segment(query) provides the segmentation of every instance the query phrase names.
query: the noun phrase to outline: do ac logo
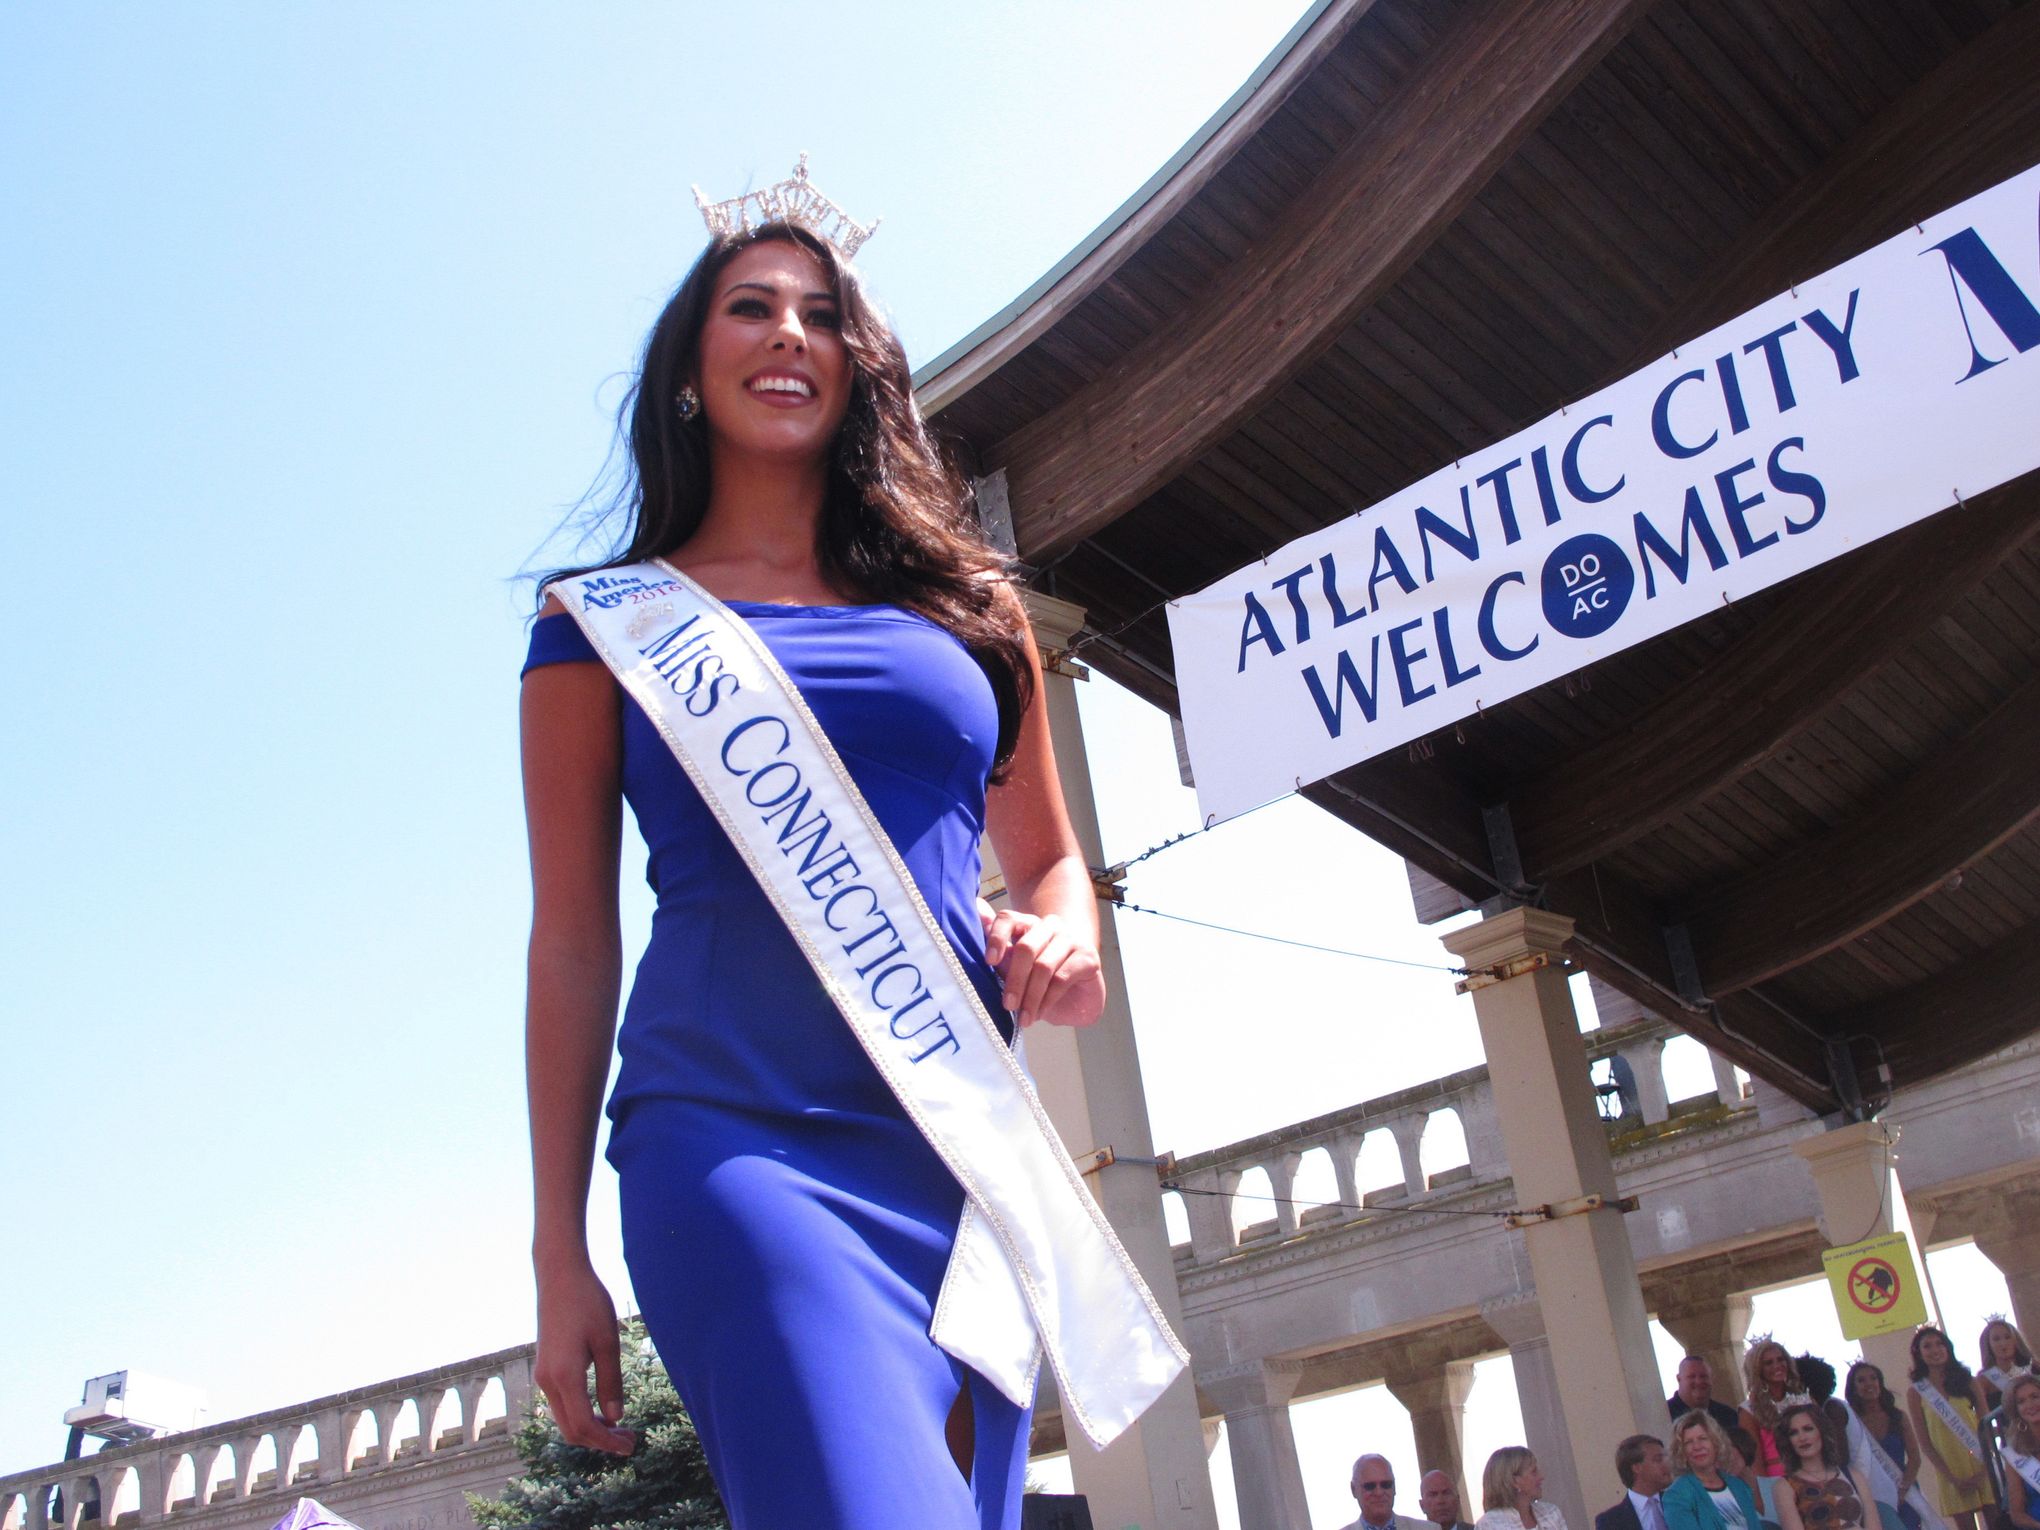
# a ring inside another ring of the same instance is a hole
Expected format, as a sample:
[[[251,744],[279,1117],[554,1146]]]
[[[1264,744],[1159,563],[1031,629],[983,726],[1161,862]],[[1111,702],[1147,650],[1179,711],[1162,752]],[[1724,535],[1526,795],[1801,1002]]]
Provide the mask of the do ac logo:
[[[1553,550],[1545,562],[1541,577],[1542,608],[1548,625],[1561,635],[1582,639],[1601,635],[1619,620],[1635,589],[1635,572],[1623,548],[1605,536],[1586,534],[1568,539]]]

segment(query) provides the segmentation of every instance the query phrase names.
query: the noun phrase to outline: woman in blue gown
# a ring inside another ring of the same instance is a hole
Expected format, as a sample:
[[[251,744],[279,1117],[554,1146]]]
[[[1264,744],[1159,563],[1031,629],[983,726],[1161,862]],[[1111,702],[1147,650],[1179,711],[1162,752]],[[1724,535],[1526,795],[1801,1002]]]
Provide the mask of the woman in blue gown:
[[[647,841],[657,911],[623,1019],[609,1155],[619,1174],[626,1258],[651,1334],[695,1421],[737,1530],[1012,1530],[1024,1475],[1028,1414],[934,1344],[927,1331],[963,1203],[962,1191],[884,1084],[658,734],[547,596],[525,668],[521,727],[534,887],[527,1026],[539,1329],[536,1377],[569,1441],[625,1454],[614,1310],[587,1257],[586,1198],[621,975],[617,882],[623,800]],[[1064,811],[1039,695],[1039,666],[1021,606],[914,411],[905,357],[834,245],[803,227],[778,224],[714,241],[654,326],[627,415],[633,476],[618,564],[664,556],[751,623],[807,699],[995,1018],[1087,1025],[1103,1007],[1092,886]],[[979,834],[995,846],[1013,906],[995,916],[977,902]]]

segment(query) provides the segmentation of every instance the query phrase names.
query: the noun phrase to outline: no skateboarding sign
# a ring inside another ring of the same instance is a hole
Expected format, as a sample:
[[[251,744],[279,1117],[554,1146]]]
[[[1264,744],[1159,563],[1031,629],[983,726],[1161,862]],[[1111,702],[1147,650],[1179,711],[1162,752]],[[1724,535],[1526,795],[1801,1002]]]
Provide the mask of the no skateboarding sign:
[[[1850,1246],[1824,1251],[1823,1261],[1844,1337],[1853,1340],[1910,1329],[1927,1320],[1926,1303],[1905,1234],[1891,1232]]]

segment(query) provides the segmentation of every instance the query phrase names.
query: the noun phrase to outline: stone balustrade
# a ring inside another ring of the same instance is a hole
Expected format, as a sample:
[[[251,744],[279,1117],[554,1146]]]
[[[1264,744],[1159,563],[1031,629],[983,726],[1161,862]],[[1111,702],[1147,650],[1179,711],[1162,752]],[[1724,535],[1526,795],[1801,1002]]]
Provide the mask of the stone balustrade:
[[[0,1530],[120,1530],[174,1519],[271,1520],[283,1517],[299,1494],[322,1496],[342,1492],[373,1475],[453,1461],[468,1454],[504,1454],[508,1434],[531,1396],[533,1347],[529,1344],[300,1404],[0,1477]],[[226,1505],[240,1513],[218,1513]]]
[[[1364,1220],[1375,1207],[1401,1206],[1444,1193],[1456,1194],[1510,1177],[1487,1070],[1479,1066],[1181,1160],[1170,1178],[1181,1199],[1194,1263],[1207,1265],[1244,1248],[1322,1226]],[[1590,1063],[1620,1055],[1632,1068],[1640,1119],[1624,1136],[1663,1131],[1676,1113],[1665,1083],[1663,1055],[1667,1041],[1681,1034],[1674,1026],[1654,1019],[1606,1025],[1584,1037]],[[1387,1133],[1402,1171],[1399,1183],[1376,1187],[1358,1183],[1363,1151],[1375,1133]],[[1446,1115],[1456,1116],[1465,1144],[1465,1160],[1425,1171],[1424,1143]],[[1675,1103],[1679,1115],[1709,1105],[1738,1111],[1746,1106],[1732,1069],[1716,1058],[1712,1093]],[[1294,1195],[1300,1169],[1313,1151],[1328,1155],[1336,1193],[1321,1206]],[[1234,1197],[1256,1169],[1266,1174],[1272,1203],[1244,1203],[1272,1214],[1243,1225]]]

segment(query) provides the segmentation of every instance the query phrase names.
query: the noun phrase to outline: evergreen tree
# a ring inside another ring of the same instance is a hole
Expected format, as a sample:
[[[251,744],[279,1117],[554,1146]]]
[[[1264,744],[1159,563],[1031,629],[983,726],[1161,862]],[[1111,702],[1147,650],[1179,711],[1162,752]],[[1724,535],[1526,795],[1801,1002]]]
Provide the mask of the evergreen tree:
[[[514,1443],[528,1473],[510,1483],[499,1500],[467,1495],[479,1530],[728,1530],[728,1520],[714,1486],[697,1433],[650,1344],[640,1318],[622,1324],[621,1341],[625,1410],[621,1425],[639,1433],[638,1451],[628,1459],[568,1444],[559,1433],[542,1396],[536,1396],[530,1415],[516,1431]]]

